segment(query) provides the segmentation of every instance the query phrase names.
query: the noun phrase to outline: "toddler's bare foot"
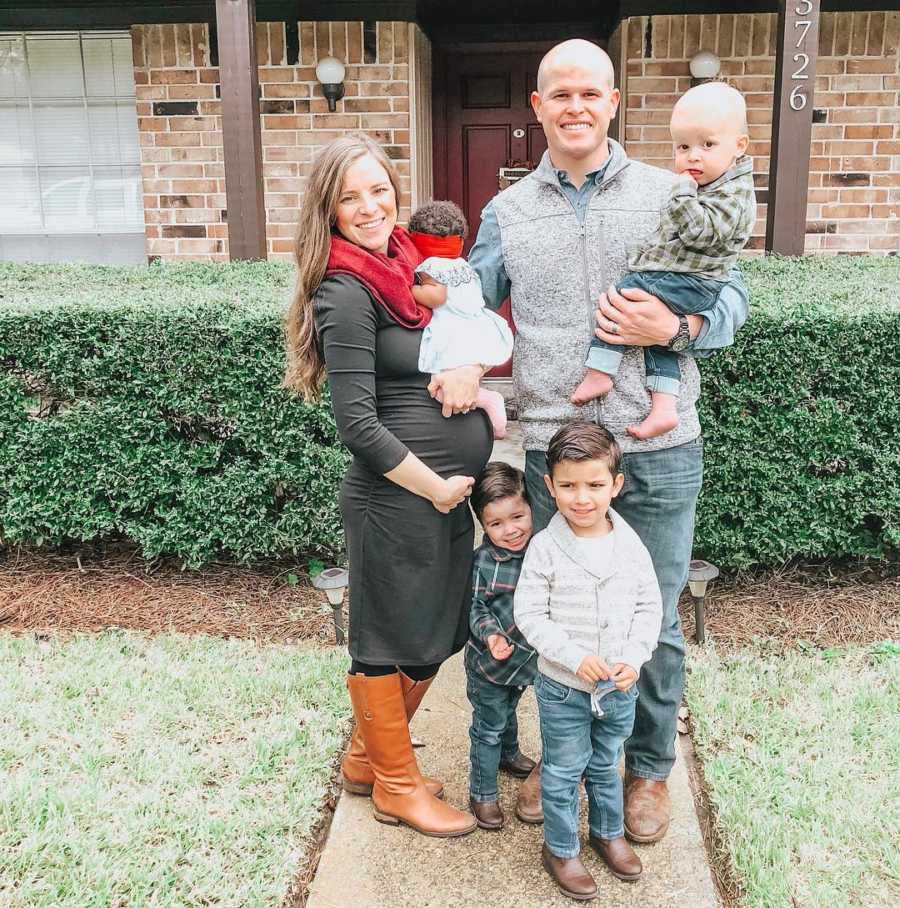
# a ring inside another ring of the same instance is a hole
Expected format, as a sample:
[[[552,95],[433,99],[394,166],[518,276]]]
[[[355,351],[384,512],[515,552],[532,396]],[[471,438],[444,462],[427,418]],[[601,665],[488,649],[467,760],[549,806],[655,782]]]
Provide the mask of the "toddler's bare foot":
[[[676,410],[676,402],[677,398],[673,395],[659,392],[651,392],[651,410],[647,417],[638,425],[628,426],[627,431],[633,437],[640,440],[647,440],[661,435],[677,427],[679,422]]]
[[[604,396],[609,393],[613,386],[612,377],[605,373],[594,369],[587,369],[584,378],[571,396],[570,401],[577,406],[582,406],[594,399]]]
[[[502,395],[498,392],[480,388],[477,397],[476,406],[484,410],[488,415],[492,425],[495,441],[504,438],[506,433],[507,419],[505,401]]]

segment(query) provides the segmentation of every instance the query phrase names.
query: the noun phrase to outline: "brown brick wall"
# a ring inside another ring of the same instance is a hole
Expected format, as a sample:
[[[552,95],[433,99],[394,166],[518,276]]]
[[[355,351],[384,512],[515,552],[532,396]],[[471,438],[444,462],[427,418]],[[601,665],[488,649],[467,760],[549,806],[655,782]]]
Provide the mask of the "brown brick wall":
[[[296,215],[305,179],[317,148],[349,129],[362,129],[384,144],[399,169],[403,188],[401,219],[409,214],[409,111],[407,23],[377,22],[376,31],[367,41],[362,22],[299,23],[298,60],[289,60],[285,22],[257,23],[257,39],[268,252],[270,259],[290,258]],[[208,28],[205,24],[134,26],[132,32],[138,119],[141,147],[148,255],[173,260],[227,260],[228,248],[218,69],[211,65]],[[315,76],[315,62],[331,54],[346,63],[345,96],[331,114]]]
[[[893,12],[822,13],[814,108],[824,112],[825,120],[812,126],[806,248],[808,252],[900,253],[900,13]],[[668,120],[675,99],[690,86],[689,59],[701,48],[715,51],[722,61],[721,76],[745,94],[760,205],[751,248],[762,248],[764,238],[773,99],[776,15],[775,14],[638,17],[628,20],[626,147],[630,155],[666,168],[672,164]]]

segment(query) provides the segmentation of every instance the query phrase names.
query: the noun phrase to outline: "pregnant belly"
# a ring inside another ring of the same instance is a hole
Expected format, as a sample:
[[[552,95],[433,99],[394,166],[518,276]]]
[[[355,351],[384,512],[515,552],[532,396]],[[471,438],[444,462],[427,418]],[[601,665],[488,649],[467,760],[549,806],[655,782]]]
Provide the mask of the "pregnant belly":
[[[485,413],[479,410],[444,418],[439,404],[430,397],[424,387],[404,383],[401,387],[391,382],[391,387],[378,387],[378,411],[383,424],[419,458],[441,476],[462,475],[478,476],[489,458],[493,444],[490,423]]]

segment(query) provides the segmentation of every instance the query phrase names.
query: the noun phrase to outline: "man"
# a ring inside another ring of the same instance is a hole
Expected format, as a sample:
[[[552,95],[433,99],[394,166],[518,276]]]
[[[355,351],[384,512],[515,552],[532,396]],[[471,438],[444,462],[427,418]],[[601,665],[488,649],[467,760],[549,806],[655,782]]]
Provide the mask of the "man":
[[[683,685],[684,643],[676,605],[687,578],[697,497],[702,483],[702,446],[695,404],[699,394],[699,375],[692,357],[680,357],[683,380],[677,407],[679,423],[675,431],[641,442],[625,431],[646,416],[650,402],[644,383],[642,346],[658,345],[703,356],[729,344],[747,315],[747,293],[736,269],[709,314],[677,316],[655,297],[637,289],[616,293],[611,285],[625,273],[628,248],[656,227],[675,175],[628,158],[620,145],[607,137],[619,101],[611,60],[601,48],[581,39],[559,43],[543,59],[531,101],[549,146],[537,169],[488,203],[469,261],[480,276],[487,305],[497,308],[509,294],[517,333],[514,357],[514,382],[526,449],[526,476],[536,532],[546,526],[555,509],[544,482],[547,443],[562,423],[578,417],[594,419],[613,433],[624,452],[625,487],[615,506],[650,550],[663,596],[664,615],[658,648],[641,673],[634,731],[626,746],[625,831],[632,842],[657,842],[667,831],[670,810],[666,781],[674,761],[676,725]],[[627,348],[612,392],[580,409],[569,402],[571,391],[581,379],[585,354],[593,329],[601,339]]]

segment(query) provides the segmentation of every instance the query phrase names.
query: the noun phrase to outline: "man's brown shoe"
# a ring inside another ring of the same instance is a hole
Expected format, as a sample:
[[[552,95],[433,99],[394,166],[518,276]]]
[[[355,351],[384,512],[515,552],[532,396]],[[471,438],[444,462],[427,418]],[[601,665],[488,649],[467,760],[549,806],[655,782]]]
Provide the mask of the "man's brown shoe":
[[[502,828],[504,821],[504,815],[498,801],[480,802],[470,798],[470,808],[475,817],[478,826],[483,829],[490,830],[498,830]]]
[[[501,760],[499,765],[500,769],[515,777],[523,779],[527,777],[535,767],[535,762],[520,752],[511,760]]]
[[[614,876],[621,880],[630,882],[635,881],[639,878],[642,872],[642,862],[623,836],[612,839],[603,839],[589,834],[589,843],[603,860]]]
[[[642,778],[626,773],[624,796],[624,817],[625,835],[632,841],[639,843],[652,843],[661,840],[665,835],[669,826],[671,805],[666,782]]]
[[[597,896],[597,887],[593,877],[584,866],[579,857],[569,858],[559,858],[552,854],[545,844],[542,849],[542,862],[544,867],[556,883],[560,890],[565,896],[577,900],[591,900]]]
[[[520,821],[530,824],[540,824],[544,822],[544,817],[542,807],[540,779],[540,763],[539,761],[529,775],[521,785],[518,793],[515,810],[515,814]]]

